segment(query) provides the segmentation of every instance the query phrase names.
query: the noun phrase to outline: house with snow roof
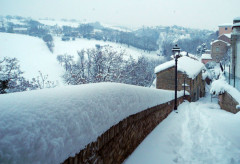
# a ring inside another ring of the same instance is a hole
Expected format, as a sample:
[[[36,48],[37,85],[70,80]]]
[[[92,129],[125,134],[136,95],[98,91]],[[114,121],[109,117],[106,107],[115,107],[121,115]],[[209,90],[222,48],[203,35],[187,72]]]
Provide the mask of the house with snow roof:
[[[216,40],[212,42],[211,43],[211,54],[212,60],[218,63],[222,60],[227,56],[228,49],[230,48],[230,44],[228,42],[221,40]]]
[[[188,56],[183,56],[178,59],[178,74],[177,79],[178,77],[178,82],[177,87],[178,85],[178,90],[184,90],[184,80],[186,88],[185,86],[186,91],[188,91],[190,95],[191,101],[195,101],[204,96],[205,94],[205,82],[202,78],[202,71],[204,67],[203,63],[202,63],[196,59]],[[175,61],[171,60],[160,65],[155,68],[156,80],[156,88],[158,89],[175,90]]]
[[[217,38],[219,39],[217,40],[221,40],[226,42],[230,44],[231,44],[231,34],[223,34]]]

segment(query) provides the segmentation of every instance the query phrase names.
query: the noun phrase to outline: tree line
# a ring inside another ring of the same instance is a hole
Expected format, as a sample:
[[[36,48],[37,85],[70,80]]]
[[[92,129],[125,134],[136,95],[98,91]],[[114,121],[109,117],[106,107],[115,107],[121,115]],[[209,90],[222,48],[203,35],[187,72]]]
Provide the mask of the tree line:
[[[140,57],[136,60],[131,57],[126,55],[124,51],[119,52],[115,50],[108,46],[104,47],[96,48],[78,51],[78,59],[74,61],[74,57],[66,54],[57,56],[57,59],[62,66],[64,67],[65,71],[63,78],[65,83],[73,85],[90,83],[105,82],[116,82],[129,84],[143,86],[147,87],[151,85],[155,77],[154,70],[155,66],[163,62],[160,60],[155,60],[157,61],[147,59],[143,57]]]

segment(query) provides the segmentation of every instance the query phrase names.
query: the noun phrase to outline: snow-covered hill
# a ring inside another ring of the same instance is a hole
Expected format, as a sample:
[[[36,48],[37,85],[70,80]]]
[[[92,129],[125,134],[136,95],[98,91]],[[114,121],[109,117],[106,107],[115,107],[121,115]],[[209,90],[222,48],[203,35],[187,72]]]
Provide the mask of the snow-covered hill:
[[[174,92],[170,91],[155,89],[123,84],[111,83],[97,83],[95,84],[87,84],[75,86],[67,86],[55,88],[6,94],[0,95],[0,163],[16,163],[20,164],[31,163],[46,163],[57,164],[62,162],[70,156],[73,156],[86,145],[91,142],[96,140],[98,136],[120,121],[128,116],[136,113],[153,106],[167,102],[174,98]],[[184,91],[180,91],[177,96],[182,96]]]
[[[63,70],[56,60],[56,55],[51,53],[42,39],[25,35],[18,34],[0,33],[0,56],[1,58],[6,56],[11,58],[15,57],[19,60],[20,66],[22,71],[24,71],[24,76],[28,79],[30,79],[34,77],[39,76],[39,72],[37,71],[41,71],[44,75],[48,74],[49,78],[49,80],[56,81],[62,81],[60,76],[63,71]]]
[[[95,48],[96,44],[103,46],[108,45],[114,49],[118,51],[125,50],[128,57],[130,55],[136,59],[141,56],[145,56],[146,57],[154,60],[159,59],[165,59],[162,57],[157,56],[155,52],[148,53],[143,51],[136,48],[130,47],[130,48],[125,45],[121,45],[116,43],[93,40],[81,39],[78,38],[74,41],[62,41],[60,37],[54,37],[54,45],[55,45],[53,54],[50,52],[47,47],[43,40],[39,38],[20,34],[0,33],[0,56],[3,57],[5,56],[10,57],[16,57],[20,62],[21,69],[24,71],[24,76],[29,79],[30,79],[39,75],[38,71],[40,71],[44,74],[49,76],[49,80],[53,81],[57,81],[61,84],[62,82],[61,75],[64,71],[58,63],[56,59],[57,55],[61,55],[66,54],[75,56],[75,59],[77,59],[77,51],[84,49],[91,48]]]
[[[100,41],[92,39],[90,40],[86,39],[82,39],[76,38],[76,40],[74,41],[62,41],[60,37],[54,37],[54,43],[55,45],[54,50],[54,54],[58,55],[59,54],[63,54],[68,53],[66,54],[72,55],[77,57],[77,51],[84,49],[91,48],[95,48],[96,45],[104,46],[108,45],[112,47],[114,49],[118,51],[124,50],[125,51],[127,56],[131,55],[132,57],[136,59],[139,57],[143,56],[147,58],[155,60],[159,59],[164,60],[164,57],[160,56],[157,56],[157,52],[152,51],[150,53],[130,46],[130,47],[124,44],[116,44],[118,43]]]

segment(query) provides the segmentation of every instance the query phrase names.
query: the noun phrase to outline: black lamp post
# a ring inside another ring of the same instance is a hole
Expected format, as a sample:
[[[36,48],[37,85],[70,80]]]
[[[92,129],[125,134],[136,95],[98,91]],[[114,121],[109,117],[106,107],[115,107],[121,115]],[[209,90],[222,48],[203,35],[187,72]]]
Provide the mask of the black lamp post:
[[[176,44],[172,49],[172,54],[175,58],[175,97],[174,110],[177,110],[177,60],[180,56],[180,49]]]

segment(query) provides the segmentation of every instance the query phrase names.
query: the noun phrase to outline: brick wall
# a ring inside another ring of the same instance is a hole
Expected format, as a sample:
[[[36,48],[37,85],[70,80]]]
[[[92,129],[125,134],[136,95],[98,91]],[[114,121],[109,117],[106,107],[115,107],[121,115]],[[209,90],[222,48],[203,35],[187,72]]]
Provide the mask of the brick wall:
[[[237,110],[236,105],[240,104],[227,92],[222,93],[224,94],[219,95],[219,104],[222,110],[223,109],[227,111],[235,114],[236,113],[240,111],[240,109],[238,109]]]
[[[169,113],[173,111],[174,100],[171,101],[151,108],[150,108],[136,114],[130,116],[121,121],[116,125],[113,126],[103,134],[98,137],[97,141],[89,144],[74,157],[70,157],[63,162],[65,164],[94,163],[107,164],[115,163],[114,164],[122,163],[134,150],[153,129],[163,120],[167,117]],[[183,97],[178,99],[178,105],[183,101]]]

